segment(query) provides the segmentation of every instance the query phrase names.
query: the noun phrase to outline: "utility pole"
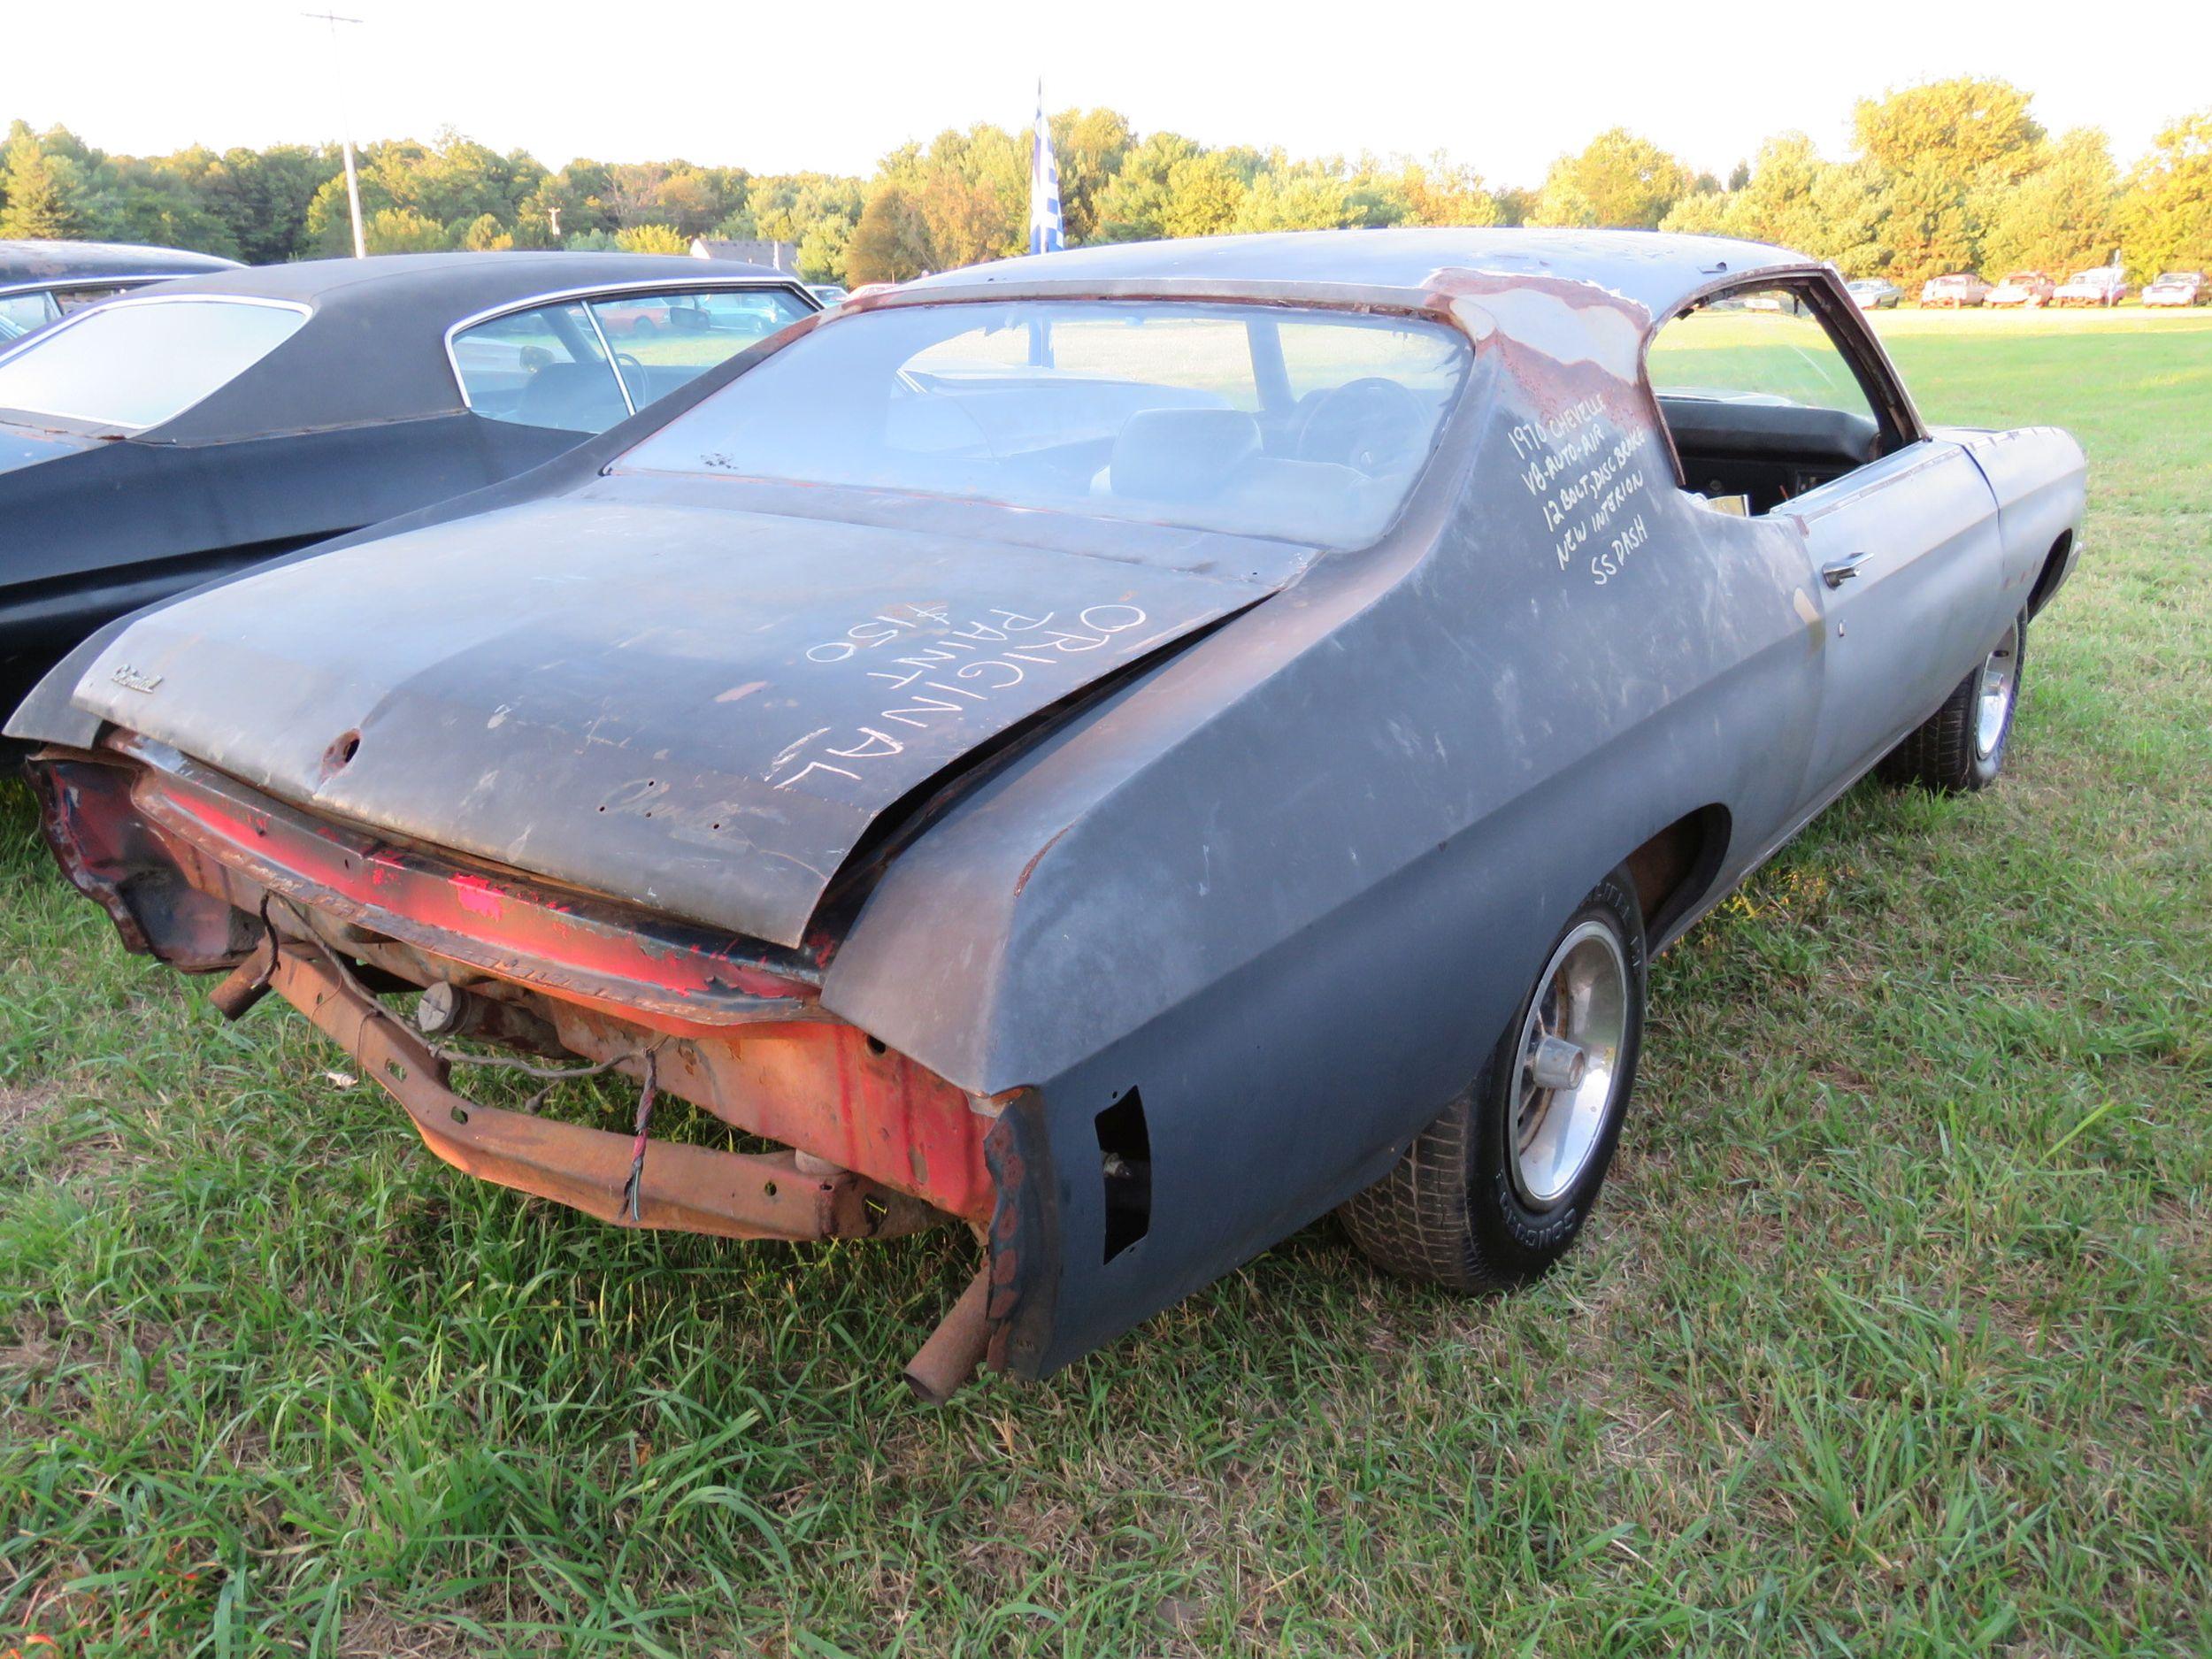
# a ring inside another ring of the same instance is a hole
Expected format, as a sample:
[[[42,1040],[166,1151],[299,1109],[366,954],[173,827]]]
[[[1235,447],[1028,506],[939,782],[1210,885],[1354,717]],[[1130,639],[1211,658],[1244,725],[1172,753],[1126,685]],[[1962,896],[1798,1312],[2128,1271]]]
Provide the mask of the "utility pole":
[[[366,257],[365,235],[349,101],[346,92],[347,77],[342,51],[339,50],[336,28],[339,24],[359,25],[364,19],[329,13],[303,12],[303,17],[326,22],[330,30],[342,124],[344,166],[355,257]]]

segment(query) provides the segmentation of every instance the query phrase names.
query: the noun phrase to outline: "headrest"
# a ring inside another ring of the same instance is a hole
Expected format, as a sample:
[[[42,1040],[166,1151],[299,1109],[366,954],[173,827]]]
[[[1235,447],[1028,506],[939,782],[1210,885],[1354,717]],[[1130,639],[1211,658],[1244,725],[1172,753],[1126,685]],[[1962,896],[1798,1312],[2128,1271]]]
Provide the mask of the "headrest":
[[[1226,409],[1158,409],[1136,412],[1125,420],[1115,439],[1108,480],[1113,494],[1166,501],[1202,501],[1219,494],[1241,465],[1261,453],[1261,438],[1256,420],[1242,411]]]

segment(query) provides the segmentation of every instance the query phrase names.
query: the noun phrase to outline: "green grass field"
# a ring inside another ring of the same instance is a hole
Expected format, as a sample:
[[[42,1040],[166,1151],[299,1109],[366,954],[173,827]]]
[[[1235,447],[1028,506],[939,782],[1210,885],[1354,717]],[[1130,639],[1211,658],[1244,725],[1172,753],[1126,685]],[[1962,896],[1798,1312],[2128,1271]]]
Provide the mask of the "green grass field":
[[[1656,967],[1642,1087],[1592,1234],[1565,1270],[1517,1299],[1468,1303],[1375,1277],[1324,1223],[1041,1387],[987,1382],[938,1415],[908,1405],[895,1373],[971,1260],[949,1235],[819,1252],[626,1233],[459,1178],[422,1153],[397,1110],[286,1011],[225,1027],[190,986],[134,956],[50,870],[19,788],[0,804],[0,1652],[122,1655],[1506,1654],[2204,1655],[2212,1641],[2212,317],[1903,315],[1877,323],[1932,419],[2068,424],[2093,457],[2084,569],[2036,629],[2008,780],[1972,800],[1856,789]]]

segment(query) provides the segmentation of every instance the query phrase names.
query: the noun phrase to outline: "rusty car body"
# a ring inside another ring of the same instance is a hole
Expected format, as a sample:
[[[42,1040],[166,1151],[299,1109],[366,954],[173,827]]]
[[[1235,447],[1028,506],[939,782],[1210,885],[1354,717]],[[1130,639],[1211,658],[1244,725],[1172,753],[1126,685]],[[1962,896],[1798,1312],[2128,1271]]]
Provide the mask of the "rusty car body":
[[[1983,303],[1992,308],[2000,309],[2016,305],[2028,310],[2050,304],[2055,288],[2055,280],[2043,272],[2029,270],[2009,273],[1986,294]]]
[[[1923,282],[1918,303],[1924,308],[1978,306],[1983,303],[1991,291],[1991,285],[1977,273],[1968,272],[1939,275]]]
[[[12,706],[62,653],[110,618],[251,564],[521,472],[624,418],[706,364],[661,365],[672,348],[717,362],[759,339],[758,326],[729,338],[718,357],[685,340],[612,344],[596,331],[595,309],[675,295],[738,297],[775,308],[777,326],[818,309],[796,280],[758,268],[669,257],[541,253],[460,254],[311,261],[257,269],[204,260],[214,270],[74,313],[0,353],[0,702]],[[569,337],[600,363],[568,361],[555,327],[567,320]]]
[[[1929,428],[1832,267],[1758,244],[1634,233],[1434,230],[1307,234],[1092,249],[1006,262],[848,299],[540,472],[150,611],[87,642],[17,712],[55,854],[136,949],[222,982],[225,1012],[280,992],[399,1098],[433,1151],[465,1170],[628,1225],[808,1240],[967,1223],[984,1260],[909,1375],[940,1399],[979,1360],[1033,1378],[1067,1364],[1334,1208],[1383,1265],[1474,1289],[1526,1279],[1569,1246],[1594,1202],[1633,1081],[1646,962],[1869,768],[1963,789],[1994,776],[2016,697],[2022,631],[2074,563],[2085,464],[2064,433]],[[447,1044],[472,1040],[615,1067],[638,1085],[638,1120],[593,1130],[473,1107],[449,1087]],[[652,1102],[670,1093],[787,1150],[739,1155],[651,1138]],[[1766,380],[1806,360],[1820,344],[1833,376],[1810,403]]]
[[[2189,307],[2200,303],[2203,296],[2205,282],[2202,273],[2195,272],[2168,272],[2160,274],[2144,287],[2140,302],[2147,307]]]
[[[2109,309],[2120,303],[2129,293],[2124,269],[2116,265],[2076,272],[2053,289],[2052,303],[2055,306],[2093,305]]]

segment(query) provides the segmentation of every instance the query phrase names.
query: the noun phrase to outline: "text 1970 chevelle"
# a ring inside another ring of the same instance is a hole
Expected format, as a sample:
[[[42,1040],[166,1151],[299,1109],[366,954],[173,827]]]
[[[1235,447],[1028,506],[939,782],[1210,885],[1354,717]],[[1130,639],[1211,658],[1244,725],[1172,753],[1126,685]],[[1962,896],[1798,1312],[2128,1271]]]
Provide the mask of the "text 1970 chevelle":
[[[780,336],[545,470],[145,612],[87,644],[18,713],[58,858],[136,949],[222,982],[227,1014],[274,988],[352,1053],[448,1162],[624,1225],[803,1240],[970,1223],[986,1259],[909,1372],[940,1398],[980,1363],[1035,1377],[1083,1355],[1333,1208],[1383,1267],[1473,1290],[1540,1274],[1585,1225],[1612,1155],[1636,1071],[1648,959],[1863,772],[1962,791],[1989,782],[2005,756],[2029,626],[2075,560],[2085,462],[2062,432],[1931,430],[1830,267],[1751,243],[1647,234],[1436,230],[1304,234],[1084,250],[953,273],[865,298]],[[473,1106],[447,1086],[449,1045],[488,1042],[618,1068],[638,1083],[636,1118],[603,1130]],[[739,1154],[653,1137],[653,1102],[673,1094],[787,1150]]]

